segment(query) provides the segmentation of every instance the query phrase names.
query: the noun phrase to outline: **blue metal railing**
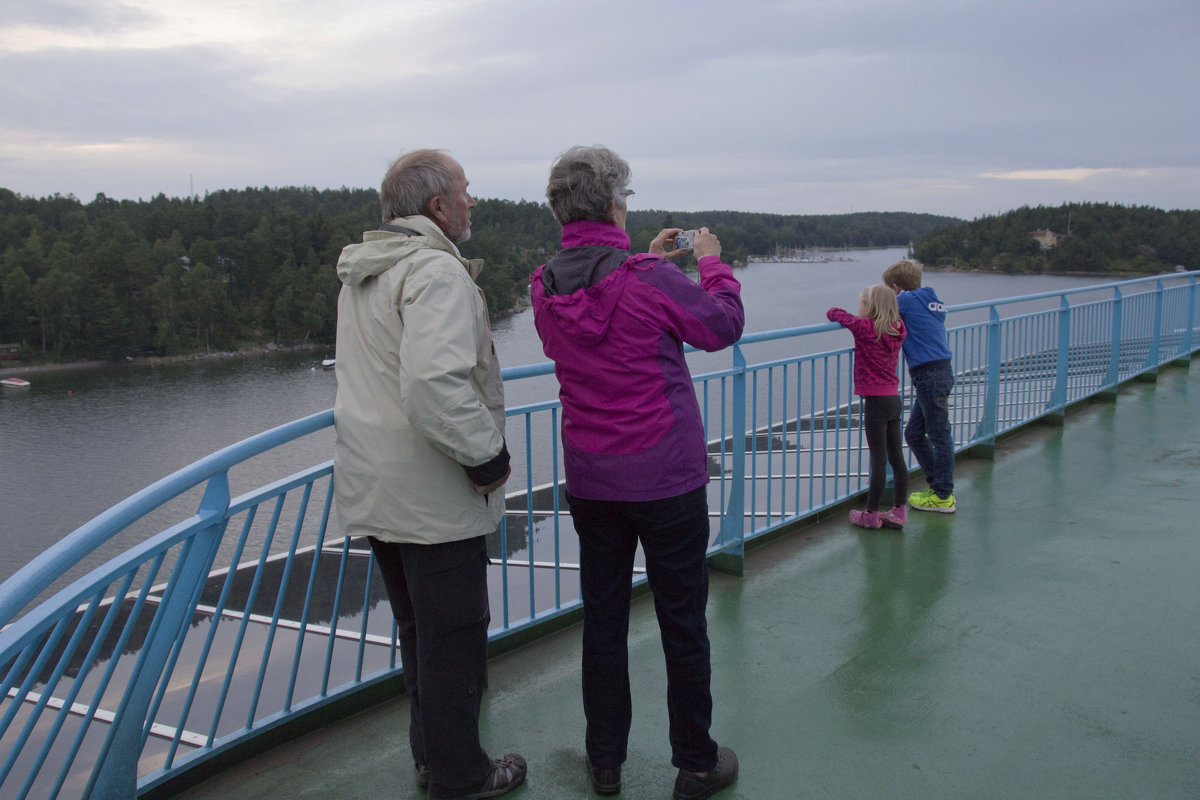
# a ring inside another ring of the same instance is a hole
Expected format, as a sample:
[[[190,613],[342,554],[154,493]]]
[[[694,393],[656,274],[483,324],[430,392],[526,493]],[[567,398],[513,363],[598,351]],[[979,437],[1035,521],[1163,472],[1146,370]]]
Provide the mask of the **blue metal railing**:
[[[156,793],[213,759],[227,755],[299,718],[394,678],[400,668],[394,624],[368,548],[331,526],[332,461],[233,496],[234,468],[333,424],[328,410],[247,439],[171,475],[106,511],[44,552],[0,587],[0,796],[125,798]],[[737,559],[746,544],[865,492],[867,467],[857,404],[851,392],[852,349],[804,353],[807,343],[839,326],[824,324],[744,335],[726,366],[702,372],[728,355],[690,353],[709,442],[713,557]],[[953,307],[949,337],[958,379],[950,416],[958,450],[990,445],[998,436],[1097,394],[1114,393],[1120,384],[1199,350],[1197,272]],[[561,489],[558,402],[549,399],[508,409],[514,467],[505,522],[488,543],[492,562],[493,640],[529,633],[579,609],[577,550]],[[101,545],[177,498],[202,489],[196,512],[99,564]],[[549,380],[550,364],[505,369],[505,381]],[[62,588],[55,581],[82,564],[87,573]]]

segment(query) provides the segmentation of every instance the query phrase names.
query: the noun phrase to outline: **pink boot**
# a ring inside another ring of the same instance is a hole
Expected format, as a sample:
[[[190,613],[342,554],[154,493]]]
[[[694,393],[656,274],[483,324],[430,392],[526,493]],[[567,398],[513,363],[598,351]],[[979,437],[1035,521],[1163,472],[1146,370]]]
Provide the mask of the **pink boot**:
[[[883,526],[892,529],[902,529],[906,522],[906,507],[903,505],[898,505],[886,512],[879,513],[879,517]]]
[[[883,525],[879,512],[867,511],[853,510],[849,512],[849,520],[853,525],[869,529],[878,529]]]

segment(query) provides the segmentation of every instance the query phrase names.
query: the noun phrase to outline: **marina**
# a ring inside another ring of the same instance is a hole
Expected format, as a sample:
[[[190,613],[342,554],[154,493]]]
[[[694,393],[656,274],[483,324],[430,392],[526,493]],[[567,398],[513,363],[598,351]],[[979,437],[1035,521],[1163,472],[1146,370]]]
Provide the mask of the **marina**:
[[[817,264],[857,261],[855,257],[824,249],[810,250],[801,248],[797,249],[782,250],[772,255],[752,255],[747,257],[747,264],[768,263]]]

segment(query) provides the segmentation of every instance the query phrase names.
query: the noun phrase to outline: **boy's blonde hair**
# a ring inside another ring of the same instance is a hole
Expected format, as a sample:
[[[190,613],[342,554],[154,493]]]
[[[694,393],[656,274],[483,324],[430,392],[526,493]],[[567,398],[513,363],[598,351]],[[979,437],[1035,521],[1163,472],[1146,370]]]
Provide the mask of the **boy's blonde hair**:
[[[900,335],[896,323],[901,319],[895,293],[886,285],[878,284],[864,288],[861,298],[866,308],[867,318],[873,320],[878,340],[885,334],[893,336]]]
[[[907,260],[901,260],[888,267],[884,272],[882,277],[883,283],[889,287],[896,285],[903,291],[910,291],[922,287],[922,269],[917,263]]]

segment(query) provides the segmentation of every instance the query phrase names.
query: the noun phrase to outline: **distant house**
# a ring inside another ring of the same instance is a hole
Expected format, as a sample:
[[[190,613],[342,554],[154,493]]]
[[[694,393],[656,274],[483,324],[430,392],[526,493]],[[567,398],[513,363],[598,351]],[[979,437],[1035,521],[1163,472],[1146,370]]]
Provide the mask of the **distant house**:
[[[1043,250],[1053,249],[1057,246],[1058,235],[1047,229],[1045,230],[1037,230],[1031,233],[1031,237],[1039,242]]]
[[[0,360],[19,360],[20,354],[20,348],[19,344],[0,344]]]

